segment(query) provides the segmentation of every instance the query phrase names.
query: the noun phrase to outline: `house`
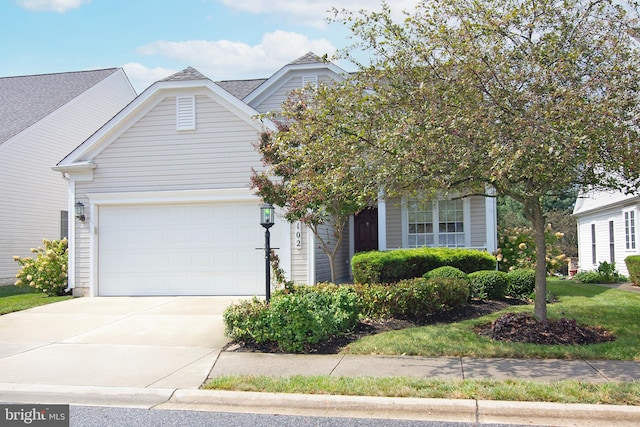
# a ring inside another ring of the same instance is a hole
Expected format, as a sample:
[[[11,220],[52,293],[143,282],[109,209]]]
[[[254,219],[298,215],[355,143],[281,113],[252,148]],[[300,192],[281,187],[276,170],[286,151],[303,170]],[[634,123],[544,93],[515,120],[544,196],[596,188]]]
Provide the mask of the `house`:
[[[637,236],[638,209],[640,205],[640,196],[611,191],[592,191],[578,197],[575,205],[573,215],[577,218],[579,271],[596,270],[601,262],[615,263],[617,271],[624,275],[629,275],[624,260],[627,256],[640,254],[640,243]]]
[[[259,224],[259,200],[250,187],[251,168],[262,169],[261,159],[254,147],[265,128],[275,129],[273,123],[258,118],[258,114],[278,110],[291,90],[320,82],[344,79],[345,71],[310,53],[284,66],[268,79],[214,82],[190,67],[152,85],[54,167],[69,181],[70,206],[82,206],[84,216],[70,219],[70,286],[77,295],[264,295],[264,231]],[[350,219],[348,237],[341,246],[339,276],[349,277],[349,257],[360,250],[440,245],[478,248],[492,251],[496,249],[496,219],[494,199],[476,198],[422,202],[407,200],[383,201]],[[328,261],[306,226],[279,218],[271,229],[271,248],[277,248],[280,264],[290,279],[300,283],[314,283],[329,280]]]
[[[70,151],[87,138],[134,98],[136,94],[122,69],[113,68],[98,70],[0,78],[0,180],[2,184],[0,188],[0,284],[13,284],[18,267],[12,256],[31,257],[30,248],[42,246],[42,238],[57,239],[67,236],[68,186],[51,167]]]

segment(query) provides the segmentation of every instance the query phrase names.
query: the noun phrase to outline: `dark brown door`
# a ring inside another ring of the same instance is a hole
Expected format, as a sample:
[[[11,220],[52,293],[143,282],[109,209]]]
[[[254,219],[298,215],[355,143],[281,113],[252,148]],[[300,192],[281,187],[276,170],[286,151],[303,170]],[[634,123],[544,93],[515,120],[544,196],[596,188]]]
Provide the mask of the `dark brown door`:
[[[354,228],[355,252],[369,251],[378,249],[378,209],[374,207],[369,207],[354,216]]]

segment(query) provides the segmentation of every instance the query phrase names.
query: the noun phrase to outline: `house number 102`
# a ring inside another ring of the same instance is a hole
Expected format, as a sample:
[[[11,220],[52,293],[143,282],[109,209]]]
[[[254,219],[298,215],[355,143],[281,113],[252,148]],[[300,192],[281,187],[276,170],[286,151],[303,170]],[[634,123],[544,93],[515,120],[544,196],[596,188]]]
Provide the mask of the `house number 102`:
[[[295,222],[295,248],[298,249],[302,249],[302,230],[301,223],[302,222],[299,221]]]

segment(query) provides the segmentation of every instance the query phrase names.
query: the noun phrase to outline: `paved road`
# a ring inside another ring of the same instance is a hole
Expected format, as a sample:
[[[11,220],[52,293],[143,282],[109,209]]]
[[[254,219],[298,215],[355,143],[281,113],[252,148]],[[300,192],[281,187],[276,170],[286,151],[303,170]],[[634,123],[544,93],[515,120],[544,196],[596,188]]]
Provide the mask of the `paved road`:
[[[474,423],[436,422],[384,419],[338,418],[326,417],[294,416],[267,414],[249,414],[220,412],[173,410],[150,410],[131,408],[72,406],[70,410],[70,427],[129,427],[134,426],[145,427],[186,426],[263,427],[299,427],[303,426],[332,427],[336,426],[345,427],[469,427],[479,425]],[[484,427],[505,427],[509,424],[480,424]],[[525,427],[511,424],[515,427]],[[527,427],[536,427],[529,424]]]

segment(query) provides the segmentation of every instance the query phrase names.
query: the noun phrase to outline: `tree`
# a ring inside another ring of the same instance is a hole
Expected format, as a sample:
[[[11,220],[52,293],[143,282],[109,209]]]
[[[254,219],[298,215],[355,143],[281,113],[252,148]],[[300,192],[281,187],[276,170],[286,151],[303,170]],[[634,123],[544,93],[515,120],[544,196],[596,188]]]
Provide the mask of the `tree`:
[[[358,109],[338,118],[352,134],[358,134],[353,116],[367,116],[374,131],[345,140],[326,141],[329,145],[349,144],[356,157],[368,159],[372,182],[384,183],[384,191],[390,195],[435,188],[460,195],[485,194],[488,187],[523,204],[526,219],[532,223],[537,256],[535,314],[539,320],[547,319],[543,199],[567,189],[606,188],[634,192],[640,179],[638,119],[640,111],[639,46],[629,33],[639,25],[637,5],[607,0],[425,0],[401,23],[394,22],[385,3],[381,12],[335,10],[337,20],[350,27],[356,43],[341,54],[359,66],[358,81],[362,102],[351,102]],[[363,64],[354,59],[361,48],[371,54],[371,64]]]
[[[351,106],[351,100],[358,99],[353,92],[356,88],[348,82],[342,83],[336,82],[329,86],[321,85],[315,90],[307,89],[293,92],[283,105],[281,113],[269,115],[277,128],[276,132],[264,131],[257,147],[266,168],[260,171],[253,171],[252,186],[262,199],[284,209],[288,221],[300,221],[310,228],[329,260],[332,282],[337,281],[335,260],[343,238],[349,216],[362,210],[377,194],[378,188],[369,184],[363,160],[355,157],[352,149],[355,136],[344,132],[346,112]],[[364,123],[350,123],[348,127],[360,127]]]

